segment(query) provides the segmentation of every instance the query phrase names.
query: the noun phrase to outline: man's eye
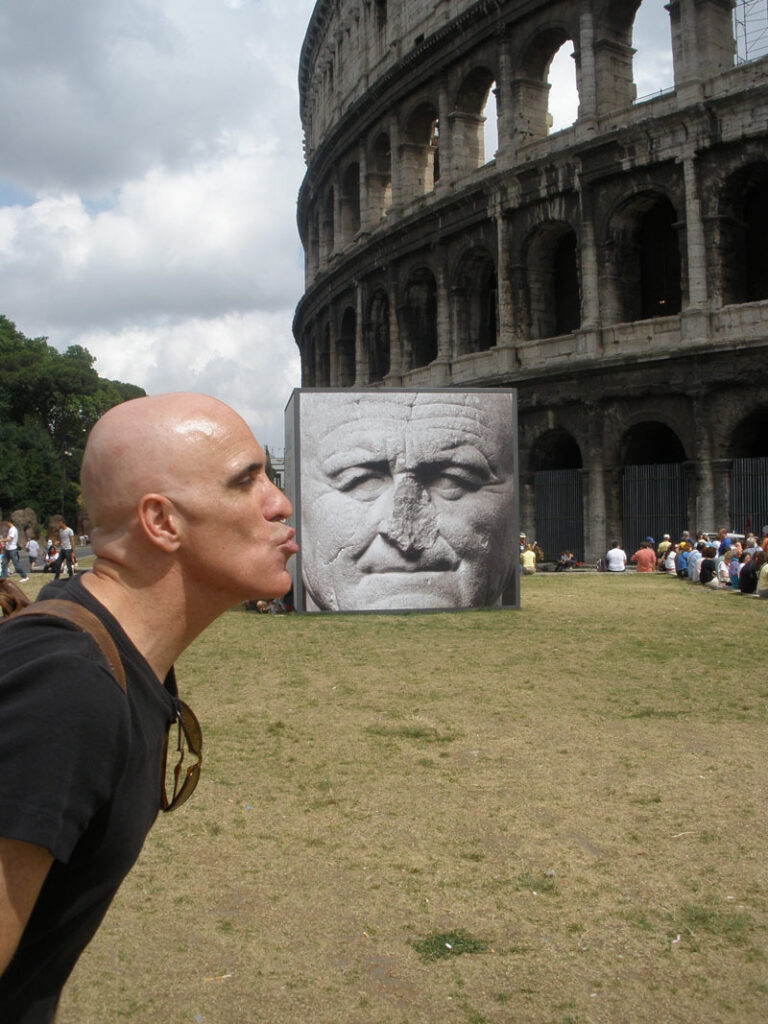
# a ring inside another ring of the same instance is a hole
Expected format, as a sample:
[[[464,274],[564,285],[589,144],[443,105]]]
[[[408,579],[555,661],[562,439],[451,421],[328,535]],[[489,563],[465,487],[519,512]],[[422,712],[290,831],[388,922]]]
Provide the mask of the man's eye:
[[[337,489],[343,493],[348,493],[357,500],[372,500],[382,493],[389,483],[388,479],[379,472],[370,470],[353,469],[343,471],[335,477],[334,484]]]
[[[453,469],[436,473],[429,482],[429,489],[434,493],[448,500],[454,500],[461,497],[467,493],[475,492],[483,486],[484,481],[471,472]]]

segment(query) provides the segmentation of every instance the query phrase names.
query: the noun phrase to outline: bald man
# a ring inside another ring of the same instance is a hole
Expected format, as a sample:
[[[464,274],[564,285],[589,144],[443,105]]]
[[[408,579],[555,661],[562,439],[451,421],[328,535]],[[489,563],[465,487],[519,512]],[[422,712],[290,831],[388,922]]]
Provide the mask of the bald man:
[[[197,725],[175,693],[173,661],[210,622],[241,599],[281,597],[291,586],[285,563],[297,550],[292,529],[284,524],[292,506],[265,474],[265,455],[244,421],[225,404],[201,395],[175,394],[133,400],[108,411],[91,431],[82,464],[82,491],[92,523],[94,570],[60,587],[55,594],[95,612],[115,641],[127,678],[127,694],[119,687],[91,636],[57,619],[36,616],[10,620],[2,627],[3,657],[0,672],[0,1024],[45,1024],[53,1019],[63,985],[137,856],[160,807],[183,800],[187,791],[161,795],[162,759],[168,728],[179,720],[194,745]]]

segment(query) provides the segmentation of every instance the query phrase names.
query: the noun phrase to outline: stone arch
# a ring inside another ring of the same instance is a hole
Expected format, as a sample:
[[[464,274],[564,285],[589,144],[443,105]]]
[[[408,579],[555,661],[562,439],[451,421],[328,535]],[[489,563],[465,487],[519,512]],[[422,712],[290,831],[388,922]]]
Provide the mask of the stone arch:
[[[440,176],[439,153],[439,121],[437,107],[429,100],[423,100],[412,110],[407,119],[401,150],[402,176],[404,197],[413,198],[432,192]]]
[[[614,293],[608,302],[615,307],[615,321],[626,322],[679,314],[682,307],[682,256],[680,251],[677,213],[670,199],[660,191],[649,191],[636,194],[622,204],[614,213],[609,227],[610,249],[608,256],[611,265],[604,267],[606,279],[613,284]]]
[[[739,169],[729,176],[722,189],[719,221],[721,233],[719,256],[722,280],[723,304],[758,301],[768,299],[768,251],[765,240],[768,236],[768,162],[755,162]]]
[[[654,33],[651,46],[644,41],[649,37],[644,34],[642,41],[639,37],[656,16],[657,0],[641,0],[632,20],[631,51],[633,87],[635,101],[649,98],[674,86],[671,26],[668,26],[667,46],[657,33]]]
[[[543,338],[571,333],[580,327],[581,319],[577,240],[575,232],[569,223],[562,221],[550,221],[538,228],[529,239],[526,263],[528,300],[531,338]]]
[[[390,328],[389,319],[390,313],[389,302],[386,292],[380,288],[375,292],[369,307],[367,339],[367,345],[369,364],[369,383],[377,383],[383,381],[390,369]]]
[[[554,427],[539,435],[530,447],[528,459],[533,486],[533,504],[536,539],[544,551],[547,559],[554,562],[564,550],[572,551],[578,561],[584,558],[584,513],[582,467],[583,463],[580,446],[572,434],[562,427]]]
[[[536,438],[530,447],[528,456],[529,468],[530,472],[561,470],[581,469],[583,465],[581,449],[577,441],[569,431],[562,427],[556,427],[545,431]]]
[[[484,66],[477,66],[465,76],[459,88],[450,121],[451,125],[451,149],[455,174],[470,173],[485,164],[485,117],[484,113],[490,92],[495,82],[495,74]]]
[[[761,406],[751,411],[738,422],[731,433],[729,443],[729,457],[734,458],[751,459],[764,458],[768,457],[768,406]]]
[[[402,315],[404,330],[404,365],[408,370],[426,366],[436,359],[438,348],[437,321],[437,286],[435,276],[428,267],[420,267],[411,272],[403,293]]]
[[[385,132],[379,132],[369,150],[368,197],[371,219],[375,222],[383,219],[392,203],[392,170],[391,147],[389,135]]]
[[[337,352],[336,368],[337,386],[344,387],[352,387],[355,383],[355,366],[356,362],[355,351],[356,323],[356,312],[351,306],[347,306],[342,315],[339,335],[336,348]]]
[[[355,236],[360,229],[360,169],[358,161],[354,161],[347,166],[341,179],[340,202],[340,234],[342,244],[346,244],[354,240]]]
[[[523,143],[548,137],[551,124],[549,109],[549,99],[550,87],[547,78],[552,59],[560,48],[574,36],[564,26],[553,24],[539,31],[523,51],[511,88],[511,117],[519,136],[519,141]]]
[[[676,431],[663,422],[655,420],[643,420],[627,427],[621,438],[619,452],[621,466],[680,463],[686,461],[685,449]]]
[[[454,332],[456,340],[456,355],[461,354],[486,351],[498,343],[498,286],[495,262],[488,250],[482,247],[473,247],[462,255],[455,274],[452,294],[454,307]]]

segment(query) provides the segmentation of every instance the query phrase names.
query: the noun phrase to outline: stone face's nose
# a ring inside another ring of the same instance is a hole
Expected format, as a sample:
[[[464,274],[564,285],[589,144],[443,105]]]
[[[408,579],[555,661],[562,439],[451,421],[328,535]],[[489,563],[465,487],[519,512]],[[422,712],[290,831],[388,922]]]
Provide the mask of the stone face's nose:
[[[389,519],[381,523],[378,533],[394,545],[406,556],[413,557],[433,546],[438,536],[437,518],[428,494],[419,482],[411,474],[405,474],[396,486],[391,515]]]

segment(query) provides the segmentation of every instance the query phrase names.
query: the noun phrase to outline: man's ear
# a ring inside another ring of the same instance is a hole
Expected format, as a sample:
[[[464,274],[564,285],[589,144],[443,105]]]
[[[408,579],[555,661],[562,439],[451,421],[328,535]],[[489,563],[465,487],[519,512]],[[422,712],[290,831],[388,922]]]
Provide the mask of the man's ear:
[[[172,502],[165,496],[154,493],[144,495],[140,500],[137,509],[139,522],[143,531],[149,542],[168,553],[175,552],[181,544],[181,530],[178,516]]]

